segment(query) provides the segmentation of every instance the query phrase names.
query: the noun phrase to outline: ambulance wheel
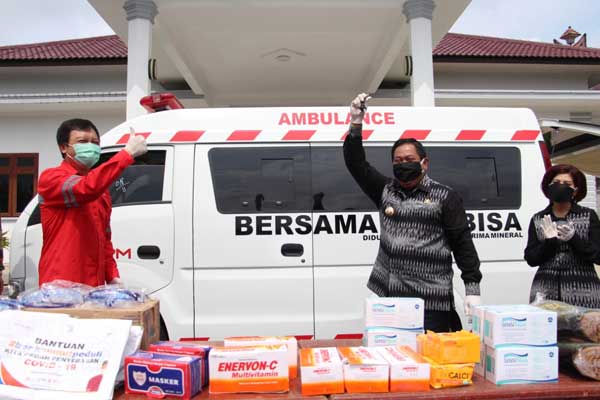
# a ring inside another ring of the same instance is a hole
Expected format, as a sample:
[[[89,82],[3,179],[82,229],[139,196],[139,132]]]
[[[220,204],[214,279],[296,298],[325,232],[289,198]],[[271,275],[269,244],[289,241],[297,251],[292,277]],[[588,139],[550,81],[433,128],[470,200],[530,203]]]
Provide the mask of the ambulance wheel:
[[[160,340],[163,341],[168,341],[169,339],[168,331],[167,330],[166,325],[161,315],[160,320]]]

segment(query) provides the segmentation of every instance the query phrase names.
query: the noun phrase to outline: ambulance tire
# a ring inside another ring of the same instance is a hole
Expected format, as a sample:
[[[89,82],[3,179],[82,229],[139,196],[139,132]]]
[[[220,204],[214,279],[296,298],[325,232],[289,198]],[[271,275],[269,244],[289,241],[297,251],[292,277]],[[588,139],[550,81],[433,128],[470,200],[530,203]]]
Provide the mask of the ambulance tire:
[[[169,337],[166,325],[161,315],[160,317],[160,334],[159,332],[160,341],[168,341],[169,339]]]

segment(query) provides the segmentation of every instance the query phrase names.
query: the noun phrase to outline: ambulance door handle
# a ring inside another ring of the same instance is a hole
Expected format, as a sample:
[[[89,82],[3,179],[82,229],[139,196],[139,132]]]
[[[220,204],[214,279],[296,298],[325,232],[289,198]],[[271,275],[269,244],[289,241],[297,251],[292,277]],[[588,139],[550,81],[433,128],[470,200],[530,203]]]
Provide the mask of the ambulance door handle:
[[[281,249],[281,253],[283,256],[292,257],[299,257],[303,255],[304,251],[303,245],[294,243],[287,243],[282,245]]]
[[[137,252],[138,258],[143,259],[158,259],[160,256],[160,251],[159,247],[152,245],[146,245],[138,247]]]

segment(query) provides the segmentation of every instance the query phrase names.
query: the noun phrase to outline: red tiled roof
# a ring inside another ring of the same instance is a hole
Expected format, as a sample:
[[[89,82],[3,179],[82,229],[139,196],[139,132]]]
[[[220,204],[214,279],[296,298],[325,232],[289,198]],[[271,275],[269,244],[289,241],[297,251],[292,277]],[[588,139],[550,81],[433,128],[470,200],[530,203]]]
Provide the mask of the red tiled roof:
[[[455,58],[471,59],[475,60],[479,58],[516,59],[528,59],[532,61],[539,59],[568,59],[575,60],[600,61],[600,49],[575,47],[557,44],[481,36],[452,33],[447,33],[433,51],[434,59],[442,59],[451,60]],[[127,46],[115,35],[99,37],[0,47],[0,61],[32,62],[41,61],[52,61],[115,60],[124,61],[127,56]]]
[[[124,59],[127,57],[127,46],[115,35],[59,41],[22,45],[4,46],[0,48],[0,61],[50,61],[73,60],[91,60]]]
[[[433,52],[433,57],[454,58],[499,58],[530,59],[559,59],[600,60],[600,49],[575,47],[557,44],[510,39],[451,33],[447,33],[435,48]]]

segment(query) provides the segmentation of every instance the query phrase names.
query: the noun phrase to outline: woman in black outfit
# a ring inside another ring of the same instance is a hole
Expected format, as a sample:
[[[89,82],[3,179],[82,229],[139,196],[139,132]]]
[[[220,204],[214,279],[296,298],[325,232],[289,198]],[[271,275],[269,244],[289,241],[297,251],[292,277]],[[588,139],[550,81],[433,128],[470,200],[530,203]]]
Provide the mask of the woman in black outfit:
[[[600,308],[600,281],[593,264],[600,264],[600,222],[595,211],[576,204],[585,197],[587,192],[585,176],[574,166],[563,164],[551,167],[542,178],[541,189],[550,202],[547,207],[533,216],[529,225],[528,242],[525,251],[525,259],[530,266],[539,266],[533,281],[530,293],[530,301],[534,300],[537,293],[543,294],[545,299],[559,300],[574,305],[593,308]]]

